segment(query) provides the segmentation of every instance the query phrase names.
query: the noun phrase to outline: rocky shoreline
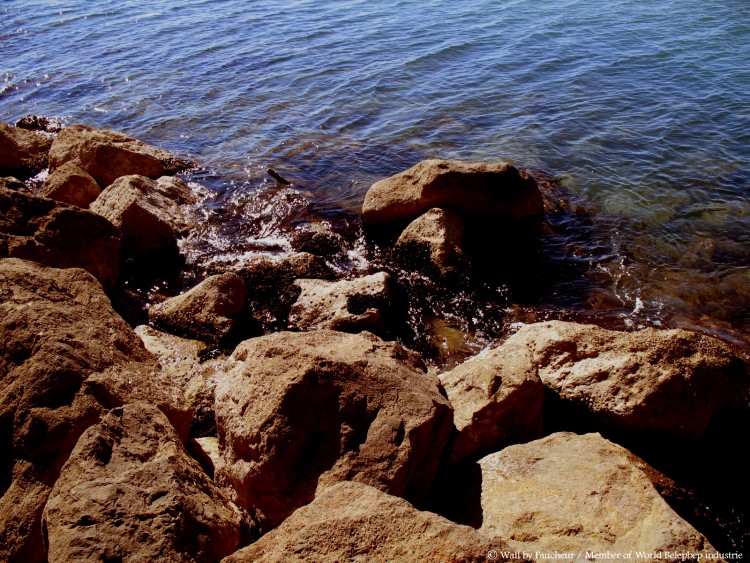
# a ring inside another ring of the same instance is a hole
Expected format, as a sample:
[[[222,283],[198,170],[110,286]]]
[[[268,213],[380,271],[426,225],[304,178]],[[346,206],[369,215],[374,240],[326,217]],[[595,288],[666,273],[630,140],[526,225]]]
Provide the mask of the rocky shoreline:
[[[293,242],[295,253],[216,268],[183,293],[145,304],[122,280],[171,278],[185,265],[179,242],[192,229],[189,211],[202,196],[176,175],[194,164],[120,133],[78,125],[62,128],[41,118],[27,118],[15,126],[0,124],[0,445],[6,454],[0,464],[0,561],[410,561],[739,559],[750,538],[747,512],[737,512],[748,492],[736,454],[748,422],[748,367],[737,349],[715,337],[679,329],[647,329],[626,332],[561,320],[521,323],[478,354],[472,350],[453,362],[435,360],[453,338],[438,318],[417,337],[407,331],[407,303],[457,291],[502,271],[508,256],[530,256],[550,214],[567,212],[566,202],[513,165],[430,160],[373,185],[364,199],[361,228],[384,268],[351,276],[330,260],[353,242],[322,222],[303,226]],[[407,286],[387,265],[412,273],[421,285]],[[43,183],[28,180],[47,169]]]

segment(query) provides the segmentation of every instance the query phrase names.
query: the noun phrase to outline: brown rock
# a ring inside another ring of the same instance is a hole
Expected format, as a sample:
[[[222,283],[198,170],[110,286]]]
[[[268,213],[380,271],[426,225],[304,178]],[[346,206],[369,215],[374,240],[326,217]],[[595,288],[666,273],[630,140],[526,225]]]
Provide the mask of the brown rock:
[[[33,131],[41,131],[51,133],[57,133],[62,129],[62,125],[55,120],[43,116],[27,115],[15,122],[15,127]]]
[[[139,175],[155,178],[189,168],[192,164],[165,151],[150,146],[122,133],[106,130],[101,130],[81,125],[74,125],[61,130],[49,151],[49,166],[51,172],[69,161],[78,161],[81,168],[90,174],[103,189],[120,177],[128,175]]]
[[[5,189],[13,191],[16,191],[30,195],[31,195],[31,192],[25,183],[13,177],[0,177],[0,189]]]
[[[364,221],[370,225],[411,220],[436,207],[454,211],[461,215],[506,221],[516,221],[541,218],[543,214],[543,203],[541,194],[534,180],[507,163],[474,163],[445,160],[426,160],[405,171],[375,183],[366,194],[362,210]]]
[[[320,256],[331,256],[341,252],[345,245],[344,239],[325,225],[320,223],[315,223],[304,226],[306,227],[300,229],[291,242],[292,246],[296,252],[308,252]]]
[[[260,540],[225,559],[224,563],[259,562],[274,562],[290,560],[317,562],[342,561],[352,562],[389,561],[471,562],[482,563],[488,560],[487,554],[493,550],[499,553],[508,549],[507,544],[499,539],[488,537],[467,526],[458,525],[430,512],[421,512],[404,500],[387,494],[364,484],[352,482],[343,482],[334,485],[318,494],[312,503],[298,510],[279,527],[265,535]],[[497,560],[509,560],[498,556]]]
[[[481,510],[484,519],[479,531],[504,538],[515,549],[531,552],[575,554],[564,560],[574,560],[580,552],[623,553],[670,551],[700,553],[715,552],[707,540],[673,511],[659,495],[647,478],[631,461],[626,450],[594,433],[580,436],[572,433],[557,433],[540,440],[521,445],[515,445],[481,459]]]
[[[48,176],[39,195],[48,198],[80,207],[87,208],[101,194],[101,189],[92,176],[83,170],[74,162],[67,162]]]
[[[540,437],[543,429],[542,405],[544,397],[544,388],[530,359],[529,350],[524,346],[509,342],[499,347],[485,351],[445,373],[441,374],[439,378],[454,409],[454,420],[457,431],[451,442],[449,450],[449,461],[455,463],[467,457],[498,450],[502,447]]]
[[[235,490],[235,502],[257,516],[264,529],[273,528],[297,508],[311,501],[317,485],[345,480],[367,483],[393,495],[414,499],[424,495],[433,480],[440,455],[453,423],[448,401],[439,392],[437,379],[425,373],[420,357],[395,343],[384,342],[368,332],[354,335],[324,330],[305,333],[277,333],[243,342],[231,357],[240,364],[225,375],[216,388],[216,418],[226,466],[217,473],[217,481]]]
[[[738,405],[748,389],[748,376],[743,363],[729,346],[714,338],[685,330],[659,330],[651,328],[629,333],[606,330],[595,326],[556,321],[523,326],[510,340],[531,350],[531,365],[535,366],[543,383],[564,399],[589,410],[604,424],[610,427],[665,432],[686,438],[697,439],[702,435],[714,414],[723,408]]]
[[[99,424],[91,427],[81,436],[52,490],[44,512],[44,528],[47,534],[50,562],[102,561],[125,560],[177,562],[216,561],[236,550],[241,541],[242,515],[213,483],[196,461],[189,456],[166,417],[154,406],[142,402],[112,409]]]
[[[464,257],[461,245],[464,232],[464,226],[460,216],[456,213],[438,208],[434,208],[410,223],[397,240],[396,247],[402,253],[426,252],[431,262],[441,273],[445,273],[453,269]]]
[[[197,339],[216,345],[226,341],[234,327],[238,315],[243,311],[247,290],[242,280],[237,274],[227,273],[209,277],[185,293],[153,306],[149,310],[149,320],[158,327],[177,335]]]
[[[0,121],[0,176],[14,176],[21,179],[29,178],[47,167],[48,155],[52,142],[52,138],[30,131],[12,127]]]
[[[184,437],[190,420],[190,413],[184,407],[180,396],[163,377],[154,358],[146,351],[133,331],[114,311],[100,284],[84,270],[48,268],[32,262],[12,258],[0,260],[0,372],[2,379],[0,390],[0,451],[4,452],[0,465],[0,482],[3,494],[0,504],[0,560],[39,562],[44,556],[39,517],[47,495],[70,451],[87,427],[98,422],[105,411],[128,402],[143,400],[159,406]]]
[[[354,279],[334,282],[315,279],[296,279],[295,284],[301,291],[297,301],[292,305],[290,313],[290,327],[302,330],[312,330],[324,328],[349,332],[356,332],[367,330],[378,333],[384,331],[383,312],[388,306],[390,275],[384,272],[374,274]]]
[[[0,188],[0,257],[18,257],[60,268],[81,267],[93,274],[107,288],[113,287],[119,275],[120,245],[119,231],[107,220],[94,213],[48,199]]]

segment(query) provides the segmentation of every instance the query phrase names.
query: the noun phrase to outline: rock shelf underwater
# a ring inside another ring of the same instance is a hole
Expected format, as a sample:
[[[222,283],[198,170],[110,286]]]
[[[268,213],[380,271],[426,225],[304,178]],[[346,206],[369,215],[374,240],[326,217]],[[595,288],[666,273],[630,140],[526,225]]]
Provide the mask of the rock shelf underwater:
[[[288,240],[251,252],[186,262],[186,243],[195,232],[212,194],[188,175],[194,163],[120,133],[78,125],[60,128],[41,117],[11,126],[0,123],[0,321],[1,339],[0,447],[11,454],[1,465],[0,558],[25,561],[148,560],[278,561],[291,553],[310,560],[421,559],[476,561],[536,552],[540,561],[557,553],[672,553],[707,558],[743,551],[748,545],[747,485],[741,463],[729,462],[748,428],[748,369],[744,350],[705,331],[614,326],[591,312],[550,311],[535,306],[551,287],[587,291],[576,262],[554,263],[543,245],[565,240],[574,256],[593,214],[550,177],[507,164],[428,160],[373,184],[364,199],[362,213],[322,214],[276,172],[273,204],[287,210]]]

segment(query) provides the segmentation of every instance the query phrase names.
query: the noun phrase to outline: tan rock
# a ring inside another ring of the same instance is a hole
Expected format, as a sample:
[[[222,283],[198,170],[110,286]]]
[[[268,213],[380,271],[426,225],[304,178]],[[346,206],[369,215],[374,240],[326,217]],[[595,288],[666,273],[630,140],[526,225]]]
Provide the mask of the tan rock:
[[[148,353],[132,330],[114,311],[100,284],[82,269],[53,269],[31,262],[11,258],[0,260],[0,372],[3,376],[0,391],[0,451],[5,452],[0,463],[0,483],[6,483],[0,505],[0,560],[40,561],[44,554],[39,520],[44,501],[62,466],[81,434],[109,409],[133,401],[148,401],[161,409],[184,437],[187,433],[191,413],[184,407],[182,398],[163,377],[154,358]]]
[[[376,561],[484,562],[491,551],[501,552],[508,549],[507,544],[500,539],[488,537],[467,526],[458,525],[430,512],[421,512],[404,500],[387,494],[364,484],[352,482],[343,482],[334,485],[318,494],[313,502],[298,510],[279,527],[264,536],[254,544],[240,550],[224,560],[224,563],[296,561],[321,562],[338,561],[356,563]],[[498,556],[498,560],[509,560]]]
[[[558,433],[527,444],[511,446],[478,461],[481,468],[481,507],[483,522],[479,532],[504,538],[515,549],[531,552],[574,554],[561,560],[574,561],[581,552],[599,552],[624,553],[669,551],[703,553],[714,551],[706,539],[673,511],[659,495],[644,474],[632,464],[626,450],[594,433],[580,436],[572,433]]]
[[[80,267],[90,272],[107,288],[113,287],[119,277],[120,245],[119,231],[110,222],[96,214],[80,208],[19,192],[0,188],[0,257],[16,257],[35,261],[50,266],[63,268]]]
[[[453,269],[464,256],[461,245],[464,232],[464,227],[462,219],[457,213],[437,208],[433,208],[410,223],[397,240],[396,247],[402,253],[426,252],[432,262],[440,272],[445,273]]]
[[[29,178],[47,167],[48,155],[52,142],[51,138],[25,129],[12,127],[0,121],[0,176],[12,176],[22,179]]]
[[[166,417],[154,406],[142,402],[112,409],[100,423],[89,428],[80,438],[54,486],[47,502],[43,519],[48,541],[50,562],[62,562],[119,560],[179,562],[216,561],[233,552],[240,544],[243,521],[242,515],[213,483],[195,460],[190,457]]]
[[[366,194],[362,210],[364,221],[369,224],[379,224],[411,220],[436,207],[451,210],[461,215],[507,221],[517,221],[530,218],[541,218],[543,214],[542,196],[534,180],[507,163],[475,163],[445,160],[426,160],[405,171],[375,183]]]
[[[39,195],[48,198],[83,208],[87,208],[101,193],[101,189],[92,176],[79,167],[76,162],[70,161],[58,168],[48,176]]]
[[[447,372],[438,376],[454,409],[454,420],[457,431],[452,440],[449,450],[449,461],[455,463],[467,457],[499,450],[504,446],[540,437],[543,429],[542,405],[544,397],[544,388],[530,359],[530,353],[527,347],[510,342],[502,346],[481,353]]]
[[[149,320],[157,326],[174,334],[200,340],[216,345],[226,341],[235,325],[238,315],[243,311],[247,290],[241,278],[232,272],[209,277],[185,293],[153,306],[149,310]]]
[[[384,310],[388,308],[390,293],[389,289],[390,277],[385,271],[367,276],[335,282],[315,279],[301,279],[294,282],[300,290],[300,294],[290,311],[290,327],[302,330],[312,330],[324,328],[349,332],[355,332],[366,330],[377,333],[385,330],[383,319]]]
[[[595,326],[556,321],[523,326],[511,340],[532,350],[531,361],[537,368],[542,382],[564,399],[588,409],[603,423],[612,427],[664,432],[696,440],[702,435],[714,414],[723,408],[739,405],[748,387],[748,375],[743,364],[731,347],[712,337],[683,330],[659,330],[651,328],[629,333],[606,330]]]
[[[323,330],[304,333],[281,332],[246,341],[238,346],[231,358],[240,363],[218,382],[216,390],[216,418],[226,466],[217,473],[217,481],[234,490],[237,504],[255,514],[265,530],[275,527],[294,510],[312,500],[316,485],[354,479],[398,496],[414,499],[426,494],[434,477],[440,455],[453,425],[449,403],[439,392],[437,379],[425,373],[420,357],[397,344],[383,341],[369,333],[351,334]]]
[[[81,168],[90,174],[103,189],[120,177],[128,175],[139,175],[155,178],[189,168],[192,164],[165,151],[145,144],[125,134],[113,131],[96,129],[82,125],[73,125],[60,131],[49,151],[49,166],[51,172],[69,161],[78,161]]]

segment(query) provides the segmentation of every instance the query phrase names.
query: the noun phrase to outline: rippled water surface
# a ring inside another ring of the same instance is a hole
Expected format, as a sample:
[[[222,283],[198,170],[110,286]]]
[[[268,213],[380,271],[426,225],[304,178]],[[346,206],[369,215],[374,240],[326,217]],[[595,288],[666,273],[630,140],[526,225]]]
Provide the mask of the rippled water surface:
[[[604,311],[631,324],[700,325],[742,342],[750,329],[750,6],[746,0],[529,0],[240,2],[236,0],[159,1],[4,0],[0,5],[0,119],[10,122],[30,113],[119,130],[195,159],[204,166],[193,178],[217,192],[211,207],[235,209],[195,234],[204,240],[193,243],[196,259],[274,243],[278,224],[294,220],[296,209],[256,197],[274,187],[264,172],[269,165],[284,172],[324,214],[358,209],[370,183],[429,157],[508,161],[555,177],[593,215],[584,238],[551,240],[557,260],[583,266],[586,292],[573,281],[552,285],[536,305],[580,311]]]

